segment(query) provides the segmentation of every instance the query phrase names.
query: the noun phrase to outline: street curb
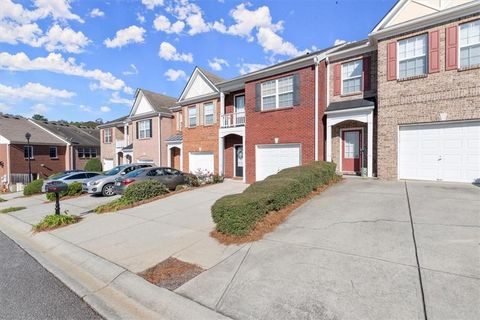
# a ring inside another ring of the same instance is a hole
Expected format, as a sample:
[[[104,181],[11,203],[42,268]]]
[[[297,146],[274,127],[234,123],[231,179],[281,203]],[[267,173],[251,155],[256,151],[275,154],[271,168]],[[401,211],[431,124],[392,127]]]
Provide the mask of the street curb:
[[[55,276],[93,308],[97,312],[106,319],[225,319],[229,318],[184,297],[168,290],[154,285],[128,270],[90,252],[46,232],[38,233],[31,233],[32,226],[10,215],[0,215],[0,230],[20,246],[36,260],[47,270]]]

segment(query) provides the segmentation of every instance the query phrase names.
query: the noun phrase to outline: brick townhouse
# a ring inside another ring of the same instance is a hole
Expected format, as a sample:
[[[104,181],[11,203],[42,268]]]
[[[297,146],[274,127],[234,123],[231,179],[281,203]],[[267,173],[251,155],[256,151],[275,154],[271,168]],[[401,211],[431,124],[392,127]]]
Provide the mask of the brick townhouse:
[[[378,91],[378,177],[384,179],[413,179],[467,182],[480,182],[480,1],[399,1],[370,34],[371,41],[376,43],[378,48]]]
[[[170,110],[173,115],[165,119],[170,122],[171,134],[165,139],[166,164],[191,173],[199,170],[223,174],[227,177],[241,178],[248,183],[260,180],[285,168],[309,163],[315,160],[334,161],[337,165],[337,170],[344,174],[363,174],[370,177],[377,176],[383,179],[415,179],[472,182],[480,180],[480,1],[400,0],[374,28],[367,39],[341,45],[304,55],[233,79],[225,80],[200,68],[195,69],[176,104]],[[149,143],[149,147],[160,148],[155,144]]]
[[[66,152],[67,147],[64,141],[25,118],[16,116],[0,115],[0,169],[1,183],[7,185],[13,185],[17,183],[26,183],[29,179],[28,158],[30,160],[32,179],[45,178],[57,172],[67,169],[68,157]],[[27,132],[31,134],[29,146],[25,136]]]
[[[128,116],[119,118],[99,126],[101,137],[101,143],[102,163],[105,171],[117,165],[134,162],[139,163],[149,163],[161,166],[166,166],[168,162],[167,155],[167,140],[175,130],[173,122],[173,115],[169,108],[175,105],[177,99],[143,89],[138,89],[135,94],[135,99],[130,112]]]

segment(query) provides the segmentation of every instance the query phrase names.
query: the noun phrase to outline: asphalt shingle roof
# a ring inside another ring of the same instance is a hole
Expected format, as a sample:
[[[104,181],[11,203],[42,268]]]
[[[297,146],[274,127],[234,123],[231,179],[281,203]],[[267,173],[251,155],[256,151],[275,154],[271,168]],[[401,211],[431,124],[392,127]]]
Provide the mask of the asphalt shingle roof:
[[[93,133],[99,131],[94,129],[82,129],[76,126],[62,123],[47,121],[37,121],[33,120],[39,125],[65,140],[66,140],[76,145],[87,146],[99,146],[100,144],[99,133]],[[92,133],[89,133],[85,130],[88,130]]]
[[[158,112],[171,113],[169,107],[174,106],[176,102],[176,98],[160,94],[148,90],[142,89],[138,89],[142,91],[144,95],[150,103],[153,108]]]
[[[166,139],[167,142],[171,142],[182,141],[183,139],[183,137],[181,133],[176,133],[178,134],[173,135]]]
[[[327,108],[326,111],[336,111],[340,110],[353,109],[366,107],[375,106],[375,102],[373,100],[361,99],[357,99],[355,100],[343,101],[330,103]]]
[[[204,69],[199,67],[199,68],[204,75],[214,84],[216,85],[218,83],[225,81],[225,79],[208,71]]]
[[[0,135],[8,139],[11,143],[26,144],[26,140],[25,135],[27,132],[31,134],[30,142],[31,144],[50,145],[66,145],[66,143],[52,134],[46,131],[40,127],[31,122],[25,118],[21,117],[6,115],[0,115]]]

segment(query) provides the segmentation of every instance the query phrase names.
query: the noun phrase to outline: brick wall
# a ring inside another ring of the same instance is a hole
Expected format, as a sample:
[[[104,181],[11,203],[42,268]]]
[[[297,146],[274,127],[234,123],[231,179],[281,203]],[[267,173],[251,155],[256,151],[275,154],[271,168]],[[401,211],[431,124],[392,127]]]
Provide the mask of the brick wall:
[[[50,159],[50,146],[46,145],[33,145],[33,155],[34,159],[31,159],[31,172],[38,174],[40,178],[45,178],[55,173],[65,170],[65,158],[66,146],[57,146],[58,159]],[[10,147],[10,159],[11,173],[21,173],[28,174],[28,160],[24,158],[24,145],[12,144]]]
[[[161,117],[161,145],[160,143],[161,149],[161,166],[167,166],[168,164],[168,153],[166,141],[171,135],[175,134],[176,130],[175,118],[163,117]]]
[[[382,179],[397,179],[397,165],[398,125],[407,124],[440,121],[440,113],[447,113],[447,120],[461,120],[480,119],[480,68],[462,71],[455,70],[445,71],[445,27],[468,21],[478,19],[478,16],[467,18],[422,30],[414,33],[399,36],[392,39],[381,40],[378,45],[378,176]],[[387,45],[390,41],[398,40],[439,29],[440,37],[440,72],[429,74],[425,77],[404,81],[387,81]]]
[[[148,118],[132,121],[133,140],[133,162],[146,161],[153,161],[157,165],[161,165],[159,157],[159,133],[158,129],[159,117],[154,117],[152,118]],[[152,128],[151,126],[152,137],[145,138],[139,139],[136,134],[137,126],[137,122],[152,119]]]
[[[234,146],[237,145],[241,145],[242,143],[242,137],[237,135],[228,135],[225,137],[224,148],[225,148],[224,155],[224,173],[225,177],[230,178],[234,177],[235,176],[234,167]]]
[[[246,83],[245,89],[246,97],[246,144],[245,148],[246,164],[246,179],[247,183],[251,183],[255,181],[255,146],[258,144],[274,144],[277,137],[279,144],[290,143],[300,143],[302,151],[301,159],[304,164],[314,161],[314,116],[315,112],[314,107],[315,70],[314,65],[301,69],[267,78],[254,82]],[[264,81],[294,74],[298,72],[300,81],[300,105],[292,108],[280,109],[272,111],[255,112],[255,97],[256,83]],[[325,85],[326,73],[325,63],[323,61],[319,66],[319,160],[324,160],[324,122],[323,122],[326,99],[326,89]]]
[[[240,90],[238,91],[232,92],[225,96],[225,114],[229,113],[233,113],[235,109],[234,106],[234,98],[236,95],[240,95],[245,94],[245,92],[244,90]]]
[[[0,184],[2,180],[1,179],[3,176],[8,174],[8,164],[7,151],[8,145],[6,144],[0,144],[0,162],[1,160],[0,167]]]
[[[114,159],[116,162],[116,154],[115,141],[117,140],[116,135],[116,133],[120,130],[118,130],[114,127],[113,129],[112,127],[113,133],[112,142],[110,143],[104,143],[104,138],[103,140],[104,134],[104,130],[106,129],[101,129],[100,132],[100,140],[101,138],[100,145],[100,154],[102,162],[102,166],[103,164],[103,159]]]
[[[220,111],[220,103],[218,99],[214,99],[195,104],[184,106],[182,112],[184,116],[184,129],[182,130],[183,138],[183,168],[185,172],[189,172],[189,152],[212,152],[214,155],[214,172],[218,174],[218,150]],[[203,113],[202,109],[203,103],[214,102],[214,125],[203,126]],[[197,106],[197,126],[193,128],[189,128],[188,115],[188,107]]]

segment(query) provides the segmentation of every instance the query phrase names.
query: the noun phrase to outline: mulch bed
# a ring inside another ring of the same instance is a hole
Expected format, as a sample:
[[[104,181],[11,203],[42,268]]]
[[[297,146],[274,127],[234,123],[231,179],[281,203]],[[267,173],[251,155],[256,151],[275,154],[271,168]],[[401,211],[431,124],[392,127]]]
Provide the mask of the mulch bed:
[[[138,274],[146,280],[160,287],[162,287],[172,291],[178,288],[204,271],[200,266],[182,261],[172,257],[171,257]]]
[[[242,236],[237,236],[227,235],[216,230],[211,231],[210,235],[221,243],[226,245],[235,244],[241,244],[256,241],[262,239],[267,234],[272,232],[287,219],[290,213],[332,185],[342,181],[341,176],[338,179],[334,180],[327,184],[322,186],[308,195],[285,208],[278,211],[273,211],[269,213],[257,223],[255,227],[248,235]]]

